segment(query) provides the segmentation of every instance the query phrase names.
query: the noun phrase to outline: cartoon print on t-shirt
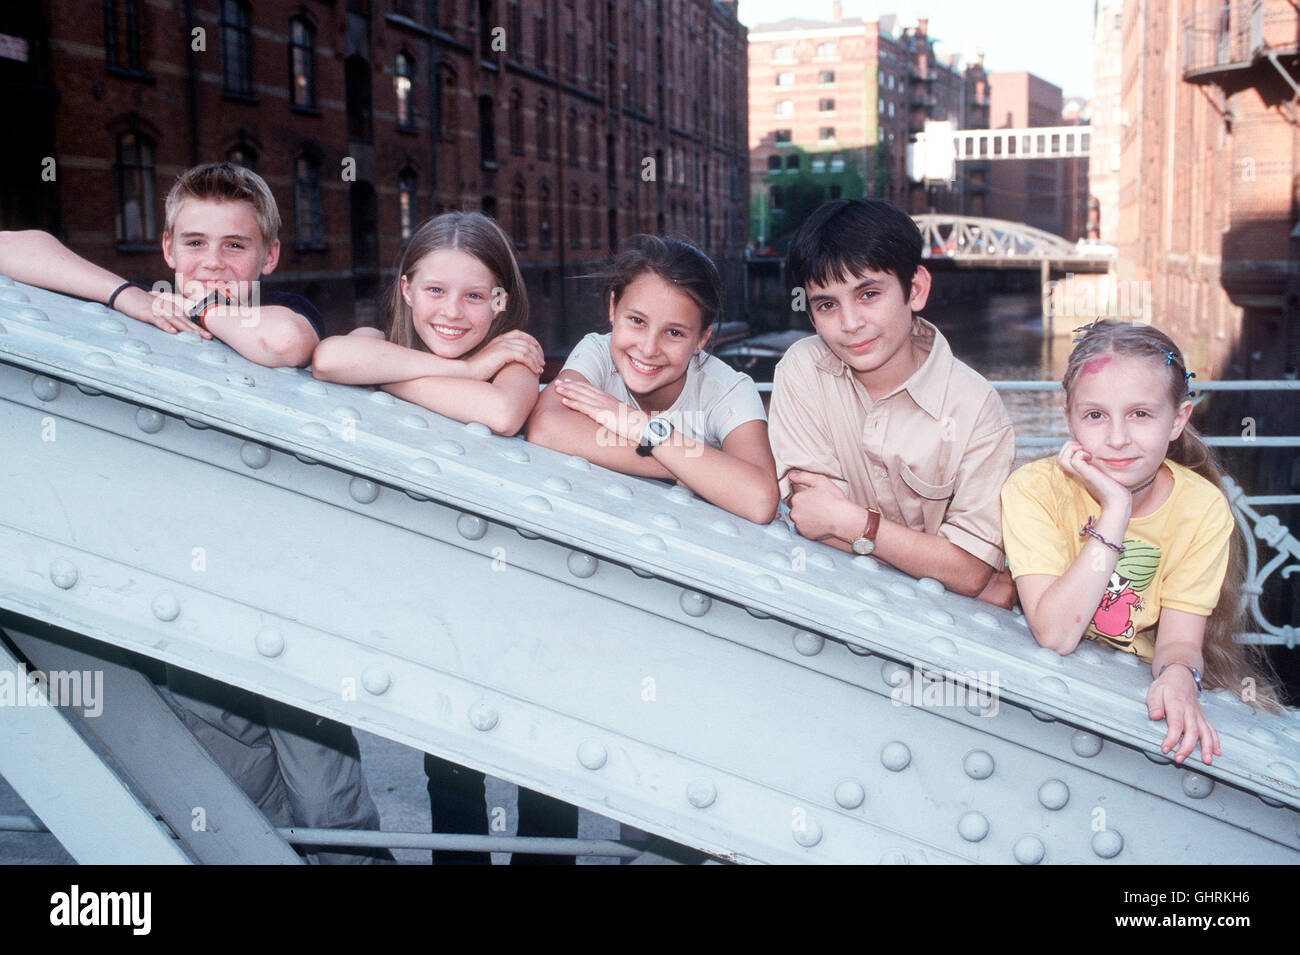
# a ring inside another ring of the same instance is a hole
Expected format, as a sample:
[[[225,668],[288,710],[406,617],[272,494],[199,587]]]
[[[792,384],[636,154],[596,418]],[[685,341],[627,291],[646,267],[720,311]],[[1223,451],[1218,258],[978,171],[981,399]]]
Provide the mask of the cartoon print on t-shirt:
[[[1136,633],[1132,618],[1134,612],[1143,609],[1141,593],[1149,587],[1155,576],[1160,560],[1160,549],[1141,540],[1126,539],[1123,544],[1125,550],[1119,559],[1091,622],[1092,627],[1104,638],[1120,643],[1130,643]]]

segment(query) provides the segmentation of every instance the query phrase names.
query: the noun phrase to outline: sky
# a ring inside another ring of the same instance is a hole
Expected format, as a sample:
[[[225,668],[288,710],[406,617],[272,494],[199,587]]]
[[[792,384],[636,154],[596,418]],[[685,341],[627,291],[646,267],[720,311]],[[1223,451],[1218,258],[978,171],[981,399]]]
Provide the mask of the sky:
[[[929,18],[929,33],[951,52],[985,52],[985,68],[990,72],[1028,71],[1062,88],[1064,96],[1088,96],[1091,91],[1091,41],[1094,0],[887,0],[843,0],[843,16],[874,20],[879,14],[901,14],[909,7],[914,16]],[[739,19],[749,27],[794,16],[831,20],[832,0],[805,0],[792,9],[791,0],[739,0]]]

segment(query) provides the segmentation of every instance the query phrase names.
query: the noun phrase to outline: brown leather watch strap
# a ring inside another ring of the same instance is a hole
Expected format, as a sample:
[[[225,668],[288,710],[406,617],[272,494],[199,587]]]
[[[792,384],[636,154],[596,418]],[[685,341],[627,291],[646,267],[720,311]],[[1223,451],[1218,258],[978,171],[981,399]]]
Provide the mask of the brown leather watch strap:
[[[874,542],[878,531],[882,515],[880,511],[874,508],[867,508],[868,518],[863,532],[861,536]]]

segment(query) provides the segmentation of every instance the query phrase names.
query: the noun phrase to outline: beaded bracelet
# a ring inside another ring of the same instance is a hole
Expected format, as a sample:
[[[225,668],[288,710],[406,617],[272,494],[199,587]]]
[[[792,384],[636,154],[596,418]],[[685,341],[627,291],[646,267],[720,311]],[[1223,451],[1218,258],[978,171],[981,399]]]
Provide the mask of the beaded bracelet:
[[[1103,537],[1094,529],[1095,525],[1094,518],[1090,515],[1087,521],[1080,531],[1080,536],[1090,536],[1112,550],[1121,555],[1125,553],[1125,547],[1121,544],[1116,544],[1109,541]]]

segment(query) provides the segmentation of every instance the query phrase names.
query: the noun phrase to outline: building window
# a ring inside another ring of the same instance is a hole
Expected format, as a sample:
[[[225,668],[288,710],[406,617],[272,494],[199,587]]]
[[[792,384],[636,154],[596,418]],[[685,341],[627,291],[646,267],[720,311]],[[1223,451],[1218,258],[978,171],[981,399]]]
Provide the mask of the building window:
[[[780,155],[773,155],[768,157],[767,167],[769,172],[779,172],[782,167],[782,161]]]
[[[511,236],[516,248],[523,249],[527,247],[527,229],[525,195],[525,187],[522,180],[516,180],[512,188],[511,197],[511,220],[510,224]]]
[[[774,131],[774,138],[777,145],[789,145],[792,141],[792,131],[789,129],[779,129]]]
[[[836,57],[836,47],[834,42],[826,42],[817,45],[816,56],[819,59],[831,59]]]
[[[399,230],[402,243],[406,243],[413,233],[418,215],[417,206],[417,186],[415,172],[405,168],[398,176]]]
[[[600,198],[598,189],[592,189],[589,211],[590,222],[589,233],[590,248],[601,248],[601,242],[600,237],[601,229]]]
[[[772,186],[769,190],[769,206],[772,211],[781,211],[782,207],[782,189],[778,186]]]
[[[775,106],[775,114],[779,116],[786,116],[793,115],[794,111],[794,104],[792,100],[783,100],[777,102]]]
[[[796,173],[800,170],[801,164],[801,159],[799,154],[795,153],[786,157],[786,173]]]
[[[892,119],[895,115],[895,104],[892,100],[888,104],[888,114]]]
[[[534,32],[535,40],[535,65],[540,70],[544,70],[548,59],[547,32],[547,22],[543,13],[538,13],[536,17],[536,27]]]
[[[826,165],[826,161],[824,156],[819,155],[812,157],[809,170],[813,173],[821,173],[825,171]]]
[[[569,243],[571,248],[577,248],[581,245],[580,228],[580,200],[577,188],[573,186],[569,193]]]
[[[141,73],[140,28],[139,23],[138,0],[104,0],[105,41],[107,64],[110,68],[125,69]]]
[[[823,98],[819,100],[819,112],[824,113],[830,113],[835,111],[835,100],[832,98]]]
[[[508,26],[509,32],[508,55],[520,62],[518,46],[523,35],[521,7],[518,0],[509,0],[508,7]]]
[[[290,101],[293,106],[306,109],[314,109],[316,105],[314,62],[314,30],[306,20],[300,17],[293,17],[289,24],[290,48]]]
[[[443,65],[437,69],[435,76],[435,97],[437,105],[437,120],[440,138],[444,141],[450,142],[454,141],[458,123],[458,100],[455,75]]]
[[[494,5],[493,0],[479,0],[478,8],[480,51],[481,60],[490,60],[494,52],[491,47],[492,43],[494,26],[498,23],[493,10]]]
[[[543,99],[539,99],[536,110],[536,127],[537,149],[539,159],[547,159],[549,152],[549,117],[547,101]]]
[[[842,172],[845,167],[845,161],[842,153],[831,153],[829,160],[829,168],[831,172]]]
[[[552,216],[553,212],[549,185],[543,182],[539,191],[539,245],[543,248],[550,248],[552,243]]]
[[[115,175],[117,190],[116,230],[117,242],[127,244],[147,244],[157,239],[156,228],[154,180],[154,144],[146,137],[136,132],[129,131],[118,134],[116,142],[116,162]]]
[[[570,165],[577,165],[579,152],[578,147],[578,124],[576,110],[570,109],[567,114],[567,137],[568,159]]]
[[[818,136],[819,142],[826,143],[835,141],[835,127],[820,127]]]
[[[835,73],[831,70],[824,70],[819,72],[818,77],[818,84],[822,86],[833,85],[835,82]]]
[[[480,155],[481,161],[484,165],[495,164],[496,160],[495,131],[495,121],[492,96],[483,95],[479,99],[479,133]]]
[[[524,123],[523,118],[522,95],[518,89],[514,87],[509,94],[508,123],[511,152],[520,155],[524,154]]]
[[[349,140],[368,143],[373,141],[371,74],[371,65],[363,56],[353,54],[345,59],[345,92],[348,136]]]
[[[773,53],[773,62],[785,62],[794,60],[794,50],[792,45],[781,45],[774,48]]]
[[[223,90],[228,95],[251,97],[253,93],[251,35],[251,7],[240,0],[222,0],[221,11],[221,44],[223,71]]]
[[[775,81],[775,86],[786,88],[794,86],[794,72],[782,72],[776,74]]]
[[[320,185],[320,172],[319,161],[312,157],[302,156],[295,161],[295,226],[299,247],[320,248],[324,244],[323,221]]]
[[[842,186],[838,184],[832,184],[829,188],[829,198],[832,200],[840,199],[842,196]]]
[[[413,58],[405,52],[398,52],[395,58],[394,71],[394,86],[396,102],[396,122],[399,129],[414,130],[413,83]]]
[[[249,145],[242,142],[228,150],[226,157],[227,161],[231,163],[255,172],[257,160],[257,152]]]
[[[890,91],[895,89],[894,78],[893,74],[887,74],[887,87]]]

